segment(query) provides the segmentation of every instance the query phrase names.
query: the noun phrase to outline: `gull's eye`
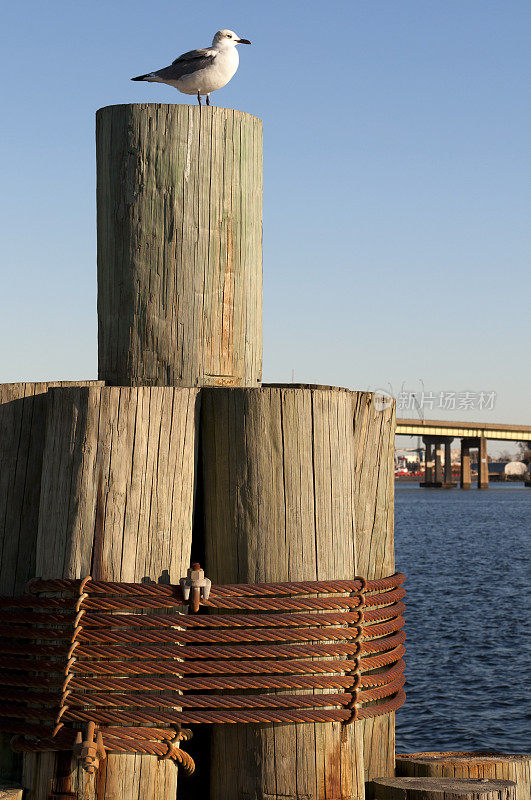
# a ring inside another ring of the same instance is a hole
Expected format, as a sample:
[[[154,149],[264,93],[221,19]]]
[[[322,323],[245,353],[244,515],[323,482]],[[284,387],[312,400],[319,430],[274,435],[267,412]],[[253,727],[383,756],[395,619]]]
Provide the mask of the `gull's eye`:
[[[232,35],[231,34],[227,34],[226,37],[228,38],[232,38]]]

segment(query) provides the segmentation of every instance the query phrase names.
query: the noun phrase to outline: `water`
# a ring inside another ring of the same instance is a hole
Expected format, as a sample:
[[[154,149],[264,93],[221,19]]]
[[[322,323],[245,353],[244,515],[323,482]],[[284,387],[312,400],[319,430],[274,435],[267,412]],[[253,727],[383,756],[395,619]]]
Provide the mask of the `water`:
[[[406,574],[407,702],[396,716],[397,751],[490,749],[511,752],[531,752],[531,719],[529,706],[531,679],[529,653],[531,492],[522,485],[498,484],[485,491],[435,490],[420,489],[416,484],[402,484],[396,488],[396,569]]]

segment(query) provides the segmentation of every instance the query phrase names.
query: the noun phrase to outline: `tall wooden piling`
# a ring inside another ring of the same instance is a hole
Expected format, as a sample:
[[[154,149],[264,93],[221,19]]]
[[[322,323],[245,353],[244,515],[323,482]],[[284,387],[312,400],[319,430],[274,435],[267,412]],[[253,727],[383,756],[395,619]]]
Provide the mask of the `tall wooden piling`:
[[[203,390],[202,423],[206,559],[212,579],[223,583],[347,578],[362,571],[358,546],[362,548],[365,571],[377,573],[393,570],[392,528],[389,522],[389,445],[395,410],[386,413],[384,422],[369,410],[373,395],[321,387],[270,386],[259,389]],[[370,731],[369,744],[378,749],[370,770],[386,767],[394,755],[394,742],[389,732],[393,721],[386,720],[384,746],[374,741],[376,728],[364,728],[360,722],[346,728],[337,723],[294,725],[216,725],[212,733],[212,800],[236,800],[241,797],[292,798],[310,800],[329,798],[364,798],[364,731]],[[360,516],[360,531],[374,532],[374,544],[357,535],[356,508]],[[382,565],[370,563],[382,558]]]
[[[95,579],[123,581],[159,581],[177,583],[189,564],[191,546],[198,416],[198,390],[181,388],[106,388],[54,389],[49,403],[36,553],[37,571],[40,577],[79,578],[91,574]],[[160,761],[149,755],[109,755],[94,778],[86,774],[76,761],[70,785],[85,800],[166,800],[175,797],[178,771],[172,761]],[[46,800],[55,780],[56,761],[51,753],[27,753],[24,758],[23,784],[28,792],[28,800]]]
[[[262,353],[262,121],[244,112],[221,108],[150,103],[112,106],[99,110],[97,120],[99,378],[112,385],[239,385],[256,386],[261,380]]]

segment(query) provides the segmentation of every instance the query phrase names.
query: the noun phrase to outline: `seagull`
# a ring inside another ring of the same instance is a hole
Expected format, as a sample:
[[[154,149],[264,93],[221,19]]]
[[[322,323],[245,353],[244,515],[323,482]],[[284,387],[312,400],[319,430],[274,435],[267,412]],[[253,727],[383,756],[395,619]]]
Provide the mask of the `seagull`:
[[[206,95],[206,104],[210,106],[210,93],[226,85],[236,73],[239,63],[239,57],[236,44],[252,44],[248,39],[241,38],[233,31],[225,29],[217,32],[213,39],[211,47],[189,51],[178,57],[171,65],[149,73],[132,78],[133,81],[143,81],[165,83],[174,87],[184,94],[197,95],[198,102],[201,107],[201,95]]]

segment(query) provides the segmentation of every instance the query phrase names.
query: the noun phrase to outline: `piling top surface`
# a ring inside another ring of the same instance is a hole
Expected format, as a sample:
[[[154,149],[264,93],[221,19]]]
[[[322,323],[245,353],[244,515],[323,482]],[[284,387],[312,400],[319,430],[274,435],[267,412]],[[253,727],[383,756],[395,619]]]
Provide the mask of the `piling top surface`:
[[[440,793],[445,800],[453,795],[461,797],[467,794],[473,794],[475,798],[483,793],[499,792],[516,786],[515,782],[507,780],[495,779],[474,779],[434,777],[400,777],[396,778],[380,778],[375,781],[376,794],[378,798],[378,787],[417,792],[427,792],[431,798]]]
[[[497,761],[501,762],[514,761],[522,761],[530,759],[531,755],[527,754],[514,754],[504,753],[497,751],[452,751],[436,752],[424,752],[404,754],[396,754],[396,761],[410,761],[430,763],[452,761],[490,762]]]
[[[151,102],[147,103],[137,103],[115,104],[99,108],[96,113],[98,115],[119,109],[143,109],[153,111],[159,110],[180,109],[186,109],[192,113],[209,114],[215,114],[219,112],[232,112],[236,115],[241,115],[255,119],[262,125],[262,119],[257,116],[241,110],[228,108],[220,106],[210,106],[194,104],[178,103],[160,103]]]

